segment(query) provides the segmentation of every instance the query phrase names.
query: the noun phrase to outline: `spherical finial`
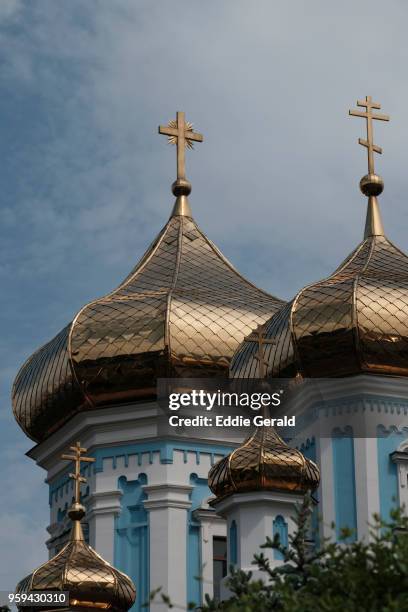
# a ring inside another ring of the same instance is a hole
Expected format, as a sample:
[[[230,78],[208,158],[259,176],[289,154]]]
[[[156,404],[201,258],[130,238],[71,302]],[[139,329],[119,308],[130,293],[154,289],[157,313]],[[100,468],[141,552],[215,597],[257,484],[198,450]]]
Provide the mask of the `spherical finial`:
[[[182,196],[188,196],[191,192],[191,184],[188,180],[179,178],[172,184],[172,190],[173,194],[177,197]]]
[[[83,505],[79,503],[75,502],[69,509],[68,511],[68,515],[71,520],[76,521],[80,521],[85,515],[85,509]]]
[[[379,175],[375,174],[367,174],[361,179],[360,184],[360,189],[364,195],[368,196],[377,196],[381,194],[384,188],[384,184],[383,180]]]

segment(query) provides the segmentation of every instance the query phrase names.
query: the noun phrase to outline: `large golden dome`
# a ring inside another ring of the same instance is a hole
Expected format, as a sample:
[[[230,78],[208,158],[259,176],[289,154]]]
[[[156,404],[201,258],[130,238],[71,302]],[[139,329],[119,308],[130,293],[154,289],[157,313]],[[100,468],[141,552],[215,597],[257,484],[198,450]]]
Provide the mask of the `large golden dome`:
[[[360,138],[358,142],[367,149],[368,161],[368,173],[360,180],[360,189],[368,199],[364,239],[329,278],[311,284],[302,289],[291,302],[285,306],[266,323],[262,330],[269,343],[265,343],[264,358],[268,377],[289,377],[299,375],[306,377],[332,377],[353,375],[363,373],[404,376],[408,376],[408,257],[385,236],[377,198],[383,192],[384,182],[374,171],[374,152],[382,154],[382,149],[373,143],[373,120],[389,121],[389,117],[372,111],[382,108],[380,104],[373,102],[370,96],[358,101],[356,106],[366,108],[365,112],[351,109],[348,114],[366,119],[367,140]],[[258,364],[253,343],[243,342],[234,355],[230,371],[232,377],[249,378],[257,376]]]
[[[265,344],[264,352],[268,376],[279,377],[301,375],[307,377],[332,377],[368,373],[408,376],[408,257],[389,240],[384,234],[376,198],[369,198],[365,238],[331,276],[302,289],[291,302],[286,305],[264,325],[264,335],[275,344]],[[255,358],[256,350],[253,343],[243,342],[235,354],[231,364],[231,375],[238,378],[255,377],[258,366]]]
[[[245,335],[279,309],[283,302],[261,290],[243,278],[199,228],[192,217],[186,195],[179,195],[169,220],[148,250],[126,279],[111,293],[86,305],[58,335],[30,357],[20,370],[14,382],[12,398],[15,417],[25,433],[39,442],[79,411],[116,402],[128,402],[139,398],[155,396],[157,377],[194,377],[227,376],[231,357]]]

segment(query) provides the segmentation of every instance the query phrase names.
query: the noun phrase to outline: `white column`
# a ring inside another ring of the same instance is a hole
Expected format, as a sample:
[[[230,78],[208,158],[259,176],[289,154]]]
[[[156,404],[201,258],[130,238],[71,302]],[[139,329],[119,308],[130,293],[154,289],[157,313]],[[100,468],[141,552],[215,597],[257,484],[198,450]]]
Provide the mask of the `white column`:
[[[91,495],[87,503],[87,517],[89,521],[89,535],[90,545],[108,562],[113,564],[114,560],[114,541],[115,517],[118,516],[121,510],[121,503],[122,491],[118,490],[109,491],[94,493]]]
[[[378,481],[378,469],[377,438],[354,438],[355,474],[356,503],[357,519],[357,535],[358,539],[368,538],[369,534],[369,522],[372,523],[372,517],[373,513],[380,513],[380,505]]]
[[[151,592],[160,586],[163,593],[168,596],[175,607],[186,608],[187,602],[187,521],[188,511],[191,506],[189,495],[193,488],[193,486],[167,483],[156,485],[145,485],[143,488],[148,497],[144,504],[145,508],[149,511],[150,588]],[[162,602],[159,595],[150,607],[150,612],[167,612],[168,606]]]
[[[203,601],[207,593],[212,598],[214,594],[213,582],[214,580],[213,573],[213,537],[226,537],[226,521],[216,514],[214,510],[206,509],[199,509],[194,512],[194,517],[201,523],[201,544],[202,566],[202,587]]]

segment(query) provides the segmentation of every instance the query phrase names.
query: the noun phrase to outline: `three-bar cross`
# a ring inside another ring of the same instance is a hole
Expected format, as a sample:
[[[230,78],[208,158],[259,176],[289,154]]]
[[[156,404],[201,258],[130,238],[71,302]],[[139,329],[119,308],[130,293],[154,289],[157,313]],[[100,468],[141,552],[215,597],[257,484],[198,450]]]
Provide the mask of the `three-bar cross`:
[[[60,458],[67,460],[75,462],[75,473],[70,473],[69,476],[71,478],[75,481],[75,503],[80,503],[80,483],[86,482],[86,478],[82,476],[80,472],[81,468],[81,462],[91,463],[95,461],[95,458],[86,457],[82,455],[87,452],[87,449],[81,447],[80,442],[77,442],[75,446],[70,447],[70,450],[74,453],[73,455],[63,454]]]
[[[368,174],[374,174],[374,159],[373,152],[381,154],[383,149],[373,143],[373,126],[372,121],[374,120],[389,121],[389,117],[390,116],[378,113],[372,113],[373,109],[377,110],[381,109],[381,105],[372,101],[372,96],[366,96],[366,100],[357,100],[357,106],[366,108],[366,112],[355,110],[349,110],[349,115],[365,118],[366,120],[367,136],[366,140],[359,138],[358,143],[367,148],[368,154]]]

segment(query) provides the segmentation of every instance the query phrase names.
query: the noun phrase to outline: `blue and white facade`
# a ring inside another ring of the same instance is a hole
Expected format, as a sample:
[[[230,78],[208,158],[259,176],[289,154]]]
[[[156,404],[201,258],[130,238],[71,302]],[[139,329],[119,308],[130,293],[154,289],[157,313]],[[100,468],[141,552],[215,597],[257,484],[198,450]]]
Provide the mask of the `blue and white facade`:
[[[226,442],[181,436],[170,439],[160,439],[156,430],[158,407],[154,401],[138,404],[118,406],[79,414],[61,429],[31,451],[30,456],[47,471],[47,479],[50,489],[50,521],[48,546],[51,557],[57,552],[68,536],[68,529],[65,514],[72,501],[73,491],[66,462],[60,460],[60,456],[69,445],[79,438],[96,462],[83,470],[88,482],[83,494],[83,502],[87,509],[86,526],[89,542],[105,559],[129,575],[137,586],[137,599],[134,610],[145,610],[142,606],[149,598],[150,591],[160,587],[177,605],[184,606],[190,601],[199,604],[206,593],[213,595],[213,538],[226,539],[226,523],[207,503],[211,493],[207,484],[207,475],[212,465],[233,449],[234,443],[230,436]],[[151,610],[166,610],[157,597],[157,603],[151,604]],[[244,432],[237,432],[237,443],[244,436]]]
[[[302,406],[293,406],[293,412],[304,416],[303,430],[295,442],[305,456],[315,461],[320,467],[321,481],[318,493],[319,505],[318,512],[321,518],[320,535],[326,537],[340,536],[341,529],[347,527],[353,531],[352,539],[360,539],[369,537],[369,526],[375,513],[388,520],[391,510],[397,506],[407,505],[408,445],[408,382],[402,377],[360,375],[326,382],[322,381],[314,385],[315,392],[298,395]],[[332,522],[336,527],[333,535]],[[324,388],[324,399],[320,389]]]
[[[213,595],[213,540],[228,537],[228,563],[251,570],[250,560],[266,536],[279,532],[283,542],[294,528],[290,518],[301,497],[264,492],[230,498],[214,510],[207,504],[211,494],[207,484],[208,472],[213,464],[231,451],[244,438],[246,431],[236,430],[236,441],[225,435],[225,441],[205,438],[205,429],[195,432],[196,436],[175,435],[173,439],[159,437],[157,429],[159,408],[155,401],[111,407],[81,413],[29,453],[46,470],[50,491],[50,519],[48,547],[51,557],[57,552],[68,536],[66,512],[73,498],[72,483],[68,477],[69,468],[59,457],[78,438],[97,461],[83,469],[88,481],[83,493],[83,502],[87,508],[86,529],[90,543],[104,558],[129,575],[137,586],[137,601],[134,610],[142,610],[151,590],[161,587],[177,605],[184,606],[192,600],[199,605],[206,593]],[[354,538],[367,538],[373,512],[387,518],[392,507],[408,503],[408,403],[407,384],[404,378],[362,375],[333,383],[323,401],[320,393],[302,395],[302,414],[307,416],[301,436],[295,443],[307,458],[314,460],[320,466],[321,478],[314,527],[320,530],[316,538],[339,536],[342,527],[352,528]],[[151,606],[152,611],[165,609],[158,599]],[[250,527],[244,532],[236,529],[241,520]],[[280,563],[281,559],[273,557],[272,564]],[[334,534],[330,524],[334,522],[337,528]],[[362,430],[367,434],[363,437],[357,437]]]

